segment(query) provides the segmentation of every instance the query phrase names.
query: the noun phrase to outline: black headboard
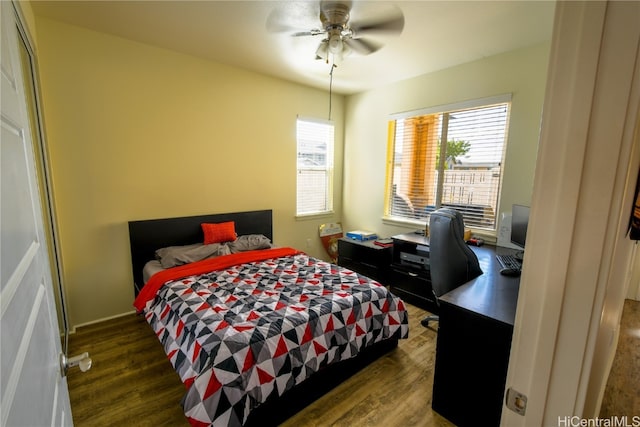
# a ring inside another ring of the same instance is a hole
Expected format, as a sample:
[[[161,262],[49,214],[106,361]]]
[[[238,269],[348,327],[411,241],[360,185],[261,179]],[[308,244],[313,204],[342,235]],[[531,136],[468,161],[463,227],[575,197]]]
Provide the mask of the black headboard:
[[[272,219],[272,210],[253,211],[215,214],[173,218],[132,221],[128,222],[135,296],[143,286],[142,270],[145,264],[149,261],[154,259],[156,250],[163,247],[200,243],[204,241],[204,237],[201,227],[201,223],[216,223],[230,221],[234,221],[237,235],[258,234],[263,234],[273,242]]]

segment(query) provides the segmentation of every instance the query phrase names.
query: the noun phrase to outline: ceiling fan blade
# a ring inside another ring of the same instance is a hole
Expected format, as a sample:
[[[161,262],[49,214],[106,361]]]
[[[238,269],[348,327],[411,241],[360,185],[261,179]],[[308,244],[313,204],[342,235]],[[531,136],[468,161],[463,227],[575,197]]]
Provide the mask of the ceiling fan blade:
[[[323,34],[325,34],[324,30],[317,29],[313,29],[309,31],[301,31],[290,34],[292,37],[309,36],[315,36]]]
[[[385,17],[376,19],[372,18],[351,22],[350,27],[356,35],[391,34],[397,34],[401,33],[404,27],[404,17],[400,9],[395,6],[390,13],[385,13]]]
[[[361,38],[355,38],[351,39],[346,39],[342,41],[354,51],[362,55],[367,55],[372,53],[378,50],[382,47],[382,44]]]

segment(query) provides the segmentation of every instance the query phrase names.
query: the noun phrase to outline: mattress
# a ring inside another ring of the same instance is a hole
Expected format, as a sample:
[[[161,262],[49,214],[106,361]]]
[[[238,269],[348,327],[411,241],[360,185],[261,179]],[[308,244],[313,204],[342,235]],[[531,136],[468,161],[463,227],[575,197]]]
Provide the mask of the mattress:
[[[144,265],[143,272],[143,279],[144,283],[147,283],[150,278],[155,274],[163,270],[164,270],[159,260],[153,260],[148,262]]]

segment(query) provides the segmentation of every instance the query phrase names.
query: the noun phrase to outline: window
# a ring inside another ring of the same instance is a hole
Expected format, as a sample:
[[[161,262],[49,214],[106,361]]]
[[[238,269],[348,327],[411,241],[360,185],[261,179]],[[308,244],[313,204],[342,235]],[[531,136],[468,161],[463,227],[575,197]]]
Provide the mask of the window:
[[[395,115],[389,123],[387,182],[385,205],[385,217],[400,220],[418,220],[423,223],[428,219],[430,212],[441,207],[453,207],[463,213],[465,224],[471,227],[495,231],[510,105],[510,95]]]
[[[333,122],[313,119],[306,119],[298,118],[297,123],[297,215],[310,215],[330,212],[333,208],[333,191],[332,187],[333,165],[334,128]]]

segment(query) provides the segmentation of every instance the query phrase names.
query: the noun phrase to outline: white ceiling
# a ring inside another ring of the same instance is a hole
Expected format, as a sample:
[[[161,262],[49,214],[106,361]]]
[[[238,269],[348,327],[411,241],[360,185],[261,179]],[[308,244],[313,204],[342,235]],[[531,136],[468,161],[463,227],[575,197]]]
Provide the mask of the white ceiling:
[[[69,1],[47,0],[32,2],[34,13],[75,25],[235,66],[326,90],[328,89],[330,66],[313,58],[321,36],[297,37],[267,31],[266,24],[269,14],[284,7],[291,16],[291,24],[305,30],[319,27],[318,1],[178,1]],[[333,73],[333,90],[339,93],[350,94],[515,49],[550,40],[555,3],[549,0],[457,1],[401,1],[355,0],[351,12],[351,21],[384,15],[392,3],[401,9],[406,20],[401,35],[375,38],[385,45],[378,51],[366,56],[351,54]]]

